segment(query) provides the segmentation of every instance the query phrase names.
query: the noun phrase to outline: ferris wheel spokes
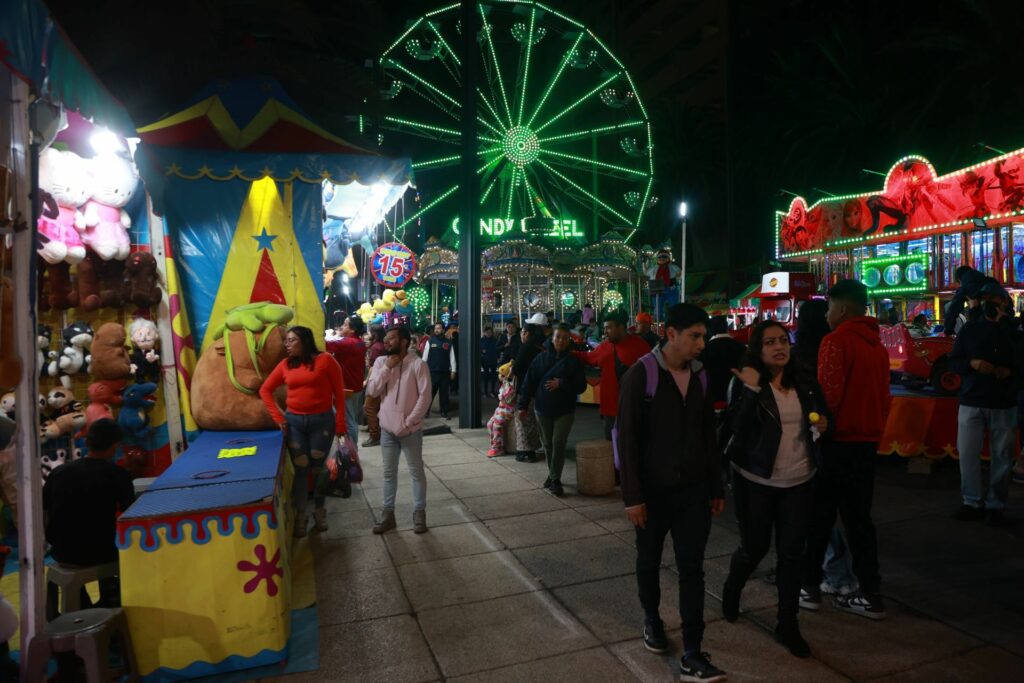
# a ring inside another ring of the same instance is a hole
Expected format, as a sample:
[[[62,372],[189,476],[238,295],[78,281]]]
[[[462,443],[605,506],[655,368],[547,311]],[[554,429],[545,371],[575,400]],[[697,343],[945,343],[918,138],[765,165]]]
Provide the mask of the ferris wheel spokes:
[[[556,71],[551,80],[545,89],[541,98],[527,122],[526,127],[529,128],[537,117],[560,78],[565,69],[572,60],[572,56],[582,40],[584,34],[581,32],[577,37],[573,45],[564,56],[559,67]]]

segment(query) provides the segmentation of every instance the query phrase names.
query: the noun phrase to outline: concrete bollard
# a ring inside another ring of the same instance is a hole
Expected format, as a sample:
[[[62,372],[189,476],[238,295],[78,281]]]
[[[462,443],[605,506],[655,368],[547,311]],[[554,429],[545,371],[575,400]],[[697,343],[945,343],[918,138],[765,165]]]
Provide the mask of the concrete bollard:
[[[576,445],[577,487],[581,495],[594,496],[604,496],[612,493],[615,488],[614,464],[611,441],[603,440],[582,441]]]

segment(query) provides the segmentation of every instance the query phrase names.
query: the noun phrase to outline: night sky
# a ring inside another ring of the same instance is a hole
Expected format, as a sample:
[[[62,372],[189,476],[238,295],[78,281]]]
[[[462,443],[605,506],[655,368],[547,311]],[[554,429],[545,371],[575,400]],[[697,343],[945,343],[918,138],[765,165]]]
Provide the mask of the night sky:
[[[738,0],[728,4],[727,37],[719,60],[705,73],[681,77],[670,93],[646,101],[654,124],[657,208],[651,214],[641,241],[657,242],[678,231],[674,208],[684,196],[691,206],[691,269],[733,268],[732,294],[753,280],[768,264],[774,210],[789,206],[783,188],[816,201],[824,191],[839,194],[877,189],[883,180],[861,169],[885,172],[902,155],[913,153],[929,157],[940,174],[997,155],[977,143],[1009,151],[1024,144],[1017,122],[1024,107],[1024,93],[1017,68],[1024,2],[835,2]],[[350,121],[371,83],[363,61],[376,55],[402,31],[406,22],[441,3],[300,0],[289,3],[260,0],[87,3],[52,0],[47,5],[101,78],[141,126],[173,111],[205,83],[218,78],[259,74],[275,77],[317,123],[345,137],[355,136]],[[684,13],[705,3],[681,1],[551,0],[548,4],[592,27],[632,71],[630,59],[645,47],[625,38],[625,25],[671,1]],[[642,41],[668,41],[673,47],[665,59],[683,58],[696,36],[656,30]],[[723,79],[720,91],[700,102],[681,105],[677,94],[700,86],[700,78]],[[634,71],[642,97],[645,81],[663,62]]]

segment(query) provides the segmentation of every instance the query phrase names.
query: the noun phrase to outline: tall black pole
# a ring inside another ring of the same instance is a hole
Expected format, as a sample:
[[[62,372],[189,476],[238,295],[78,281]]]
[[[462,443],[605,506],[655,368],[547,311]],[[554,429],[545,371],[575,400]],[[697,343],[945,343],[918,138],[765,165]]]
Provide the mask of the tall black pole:
[[[480,190],[475,167],[478,158],[477,121],[477,91],[478,51],[476,43],[478,28],[480,23],[476,0],[461,0],[461,24],[463,28],[460,44],[462,77],[461,109],[462,141],[459,195],[461,201],[458,293],[460,324],[458,359],[459,391],[459,427],[464,428],[478,428],[481,424],[480,387],[481,287],[479,240],[479,202]]]

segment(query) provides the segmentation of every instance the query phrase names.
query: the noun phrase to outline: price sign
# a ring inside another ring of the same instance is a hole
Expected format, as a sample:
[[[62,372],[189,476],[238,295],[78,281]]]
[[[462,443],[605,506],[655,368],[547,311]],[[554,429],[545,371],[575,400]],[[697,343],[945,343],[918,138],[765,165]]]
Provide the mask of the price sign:
[[[398,242],[391,242],[379,246],[373,253],[371,259],[371,272],[375,280],[384,287],[401,288],[414,277],[416,265],[415,256],[411,250],[403,244]]]
[[[219,451],[217,458],[223,459],[252,456],[257,453],[257,446],[250,446],[252,447],[238,448],[226,448]]]

